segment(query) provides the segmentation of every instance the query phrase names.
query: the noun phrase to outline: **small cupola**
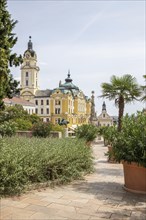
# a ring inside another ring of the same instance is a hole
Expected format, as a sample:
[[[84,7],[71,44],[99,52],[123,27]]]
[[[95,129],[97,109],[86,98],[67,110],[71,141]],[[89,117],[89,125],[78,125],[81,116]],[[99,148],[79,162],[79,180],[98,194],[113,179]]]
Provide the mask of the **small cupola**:
[[[70,77],[70,70],[68,70],[68,75],[66,76],[68,76],[65,80],[65,82],[70,83],[68,82],[72,82],[72,79]]]

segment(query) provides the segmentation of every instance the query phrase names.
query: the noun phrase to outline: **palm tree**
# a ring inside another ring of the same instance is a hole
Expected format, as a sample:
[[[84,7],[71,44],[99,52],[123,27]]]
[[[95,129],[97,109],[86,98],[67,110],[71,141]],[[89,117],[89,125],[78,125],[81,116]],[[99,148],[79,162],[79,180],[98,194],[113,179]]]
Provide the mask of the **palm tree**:
[[[145,103],[145,111],[146,109],[146,75],[143,75],[143,76],[145,80],[145,85],[140,87],[142,87],[142,89],[143,95],[141,99],[141,101],[144,101]]]
[[[110,82],[111,83],[102,83],[101,88],[102,86],[102,95],[99,97],[104,97],[109,99],[110,100],[115,100],[115,105],[118,106],[119,111],[118,118],[118,131],[121,131],[122,126],[121,122],[124,112],[125,103],[129,103],[133,101],[138,97],[141,95],[141,90],[136,80],[136,78],[129,74],[125,74],[124,76],[118,77],[114,75],[111,77]]]

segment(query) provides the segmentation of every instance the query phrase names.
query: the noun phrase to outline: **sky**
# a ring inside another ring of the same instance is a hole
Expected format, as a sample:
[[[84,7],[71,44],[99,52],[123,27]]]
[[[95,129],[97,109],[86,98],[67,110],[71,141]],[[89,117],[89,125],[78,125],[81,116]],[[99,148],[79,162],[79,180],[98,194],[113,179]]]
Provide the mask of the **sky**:
[[[101,84],[105,82],[109,83],[112,75],[121,76],[125,74],[130,74],[136,78],[139,84],[144,85],[143,75],[146,74],[145,65],[145,33],[146,29],[145,22],[145,0],[122,0],[104,1],[93,0],[80,1],[76,0],[72,1],[66,1],[60,0],[56,1],[46,0],[47,1],[39,0],[8,0],[8,9],[13,19],[19,21],[13,31],[18,38],[17,44],[14,46],[13,51],[23,55],[27,48],[27,44],[30,36],[32,37],[33,47],[37,54],[38,62],[38,66],[40,67],[39,80],[40,89],[52,89],[58,87],[60,79],[63,83],[69,70],[74,84],[80,88],[88,97],[91,97],[91,91],[95,91],[95,104],[98,116],[101,112],[103,99],[98,97],[102,94]],[[131,114],[143,109],[145,103],[135,102],[125,106],[125,113]],[[118,110],[112,101],[105,99],[107,111],[110,115],[118,115]],[[20,67],[11,70],[15,79],[20,80]]]

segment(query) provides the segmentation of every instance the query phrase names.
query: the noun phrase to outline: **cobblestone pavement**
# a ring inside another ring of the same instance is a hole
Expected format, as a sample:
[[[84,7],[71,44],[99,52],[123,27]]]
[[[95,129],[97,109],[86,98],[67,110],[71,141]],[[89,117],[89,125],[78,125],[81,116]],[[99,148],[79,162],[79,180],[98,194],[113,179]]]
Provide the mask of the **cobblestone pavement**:
[[[123,184],[123,172],[121,164],[112,164],[107,162],[107,158],[103,155],[108,149],[101,144],[95,144],[93,148],[95,159],[94,158],[95,168],[95,173],[86,176],[84,181],[78,181],[66,186],[56,187],[52,189],[48,188],[39,190],[35,190],[23,195],[19,197],[9,198],[2,199],[0,208],[1,220],[14,220],[18,219],[45,220],[49,219],[56,220],[66,220],[83,219],[85,220],[112,219],[119,220],[117,219],[134,220],[146,220],[146,195],[132,194],[134,193],[127,192],[122,188]]]

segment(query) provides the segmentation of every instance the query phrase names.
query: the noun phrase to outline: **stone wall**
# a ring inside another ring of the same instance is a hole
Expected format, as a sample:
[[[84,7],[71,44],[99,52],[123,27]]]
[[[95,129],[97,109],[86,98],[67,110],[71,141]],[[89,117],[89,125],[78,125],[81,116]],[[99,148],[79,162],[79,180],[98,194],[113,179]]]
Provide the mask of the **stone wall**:
[[[27,137],[32,137],[33,135],[32,136],[32,131],[17,131],[16,134],[17,136],[22,137],[20,136]],[[49,137],[56,138],[62,138],[62,132],[56,131],[52,131],[51,130],[50,135]]]

